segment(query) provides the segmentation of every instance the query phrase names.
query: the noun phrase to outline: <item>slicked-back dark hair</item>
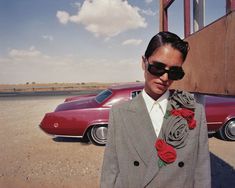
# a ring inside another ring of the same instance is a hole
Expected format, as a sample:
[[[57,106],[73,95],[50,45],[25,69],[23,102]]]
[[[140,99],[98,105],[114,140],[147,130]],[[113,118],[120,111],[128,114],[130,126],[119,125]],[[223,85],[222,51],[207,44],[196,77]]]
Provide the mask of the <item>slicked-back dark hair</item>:
[[[189,47],[189,46],[188,42],[182,40],[180,37],[173,33],[166,31],[164,32],[160,32],[153,37],[150,41],[145,52],[145,58],[147,58],[147,59],[159,48],[165,45],[170,45],[175,49],[180,51],[182,55],[183,60],[184,62],[186,58],[188,53]]]

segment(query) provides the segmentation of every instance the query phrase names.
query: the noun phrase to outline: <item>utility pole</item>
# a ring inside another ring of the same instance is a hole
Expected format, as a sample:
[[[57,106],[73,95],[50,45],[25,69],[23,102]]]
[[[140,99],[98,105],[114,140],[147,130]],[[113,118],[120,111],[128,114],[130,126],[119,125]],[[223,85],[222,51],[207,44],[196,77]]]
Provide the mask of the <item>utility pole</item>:
[[[205,0],[193,0],[193,32],[195,32],[203,28],[205,24]],[[198,93],[193,95],[195,96],[195,97],[198,102],[204,105],[205,104],[205,100],[204,95]]]
[[[205,24],[205,0],[193,0],[193,31],[195,32],[203,28]]]

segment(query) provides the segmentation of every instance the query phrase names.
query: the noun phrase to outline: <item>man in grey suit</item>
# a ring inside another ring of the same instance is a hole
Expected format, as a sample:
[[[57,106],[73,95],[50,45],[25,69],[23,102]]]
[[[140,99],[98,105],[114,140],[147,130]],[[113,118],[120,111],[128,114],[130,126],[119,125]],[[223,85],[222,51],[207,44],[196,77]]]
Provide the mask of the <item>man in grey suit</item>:
[[[160,32],[152,38],[142,59],[142,67],[144,71],[145,81],[145,87],[141,94],[132,100],[112,107],[110,115],[107,144],[105,150],[101,178],[101,188],[202,188],[211,188],[210,161],[208,146],[208,140],[205,113],[203,106],[197,103],[192,95],[183,91],[168,89],[173,81],[182,79],[184,75],[182,65],[186,58],[189,48],[188,43],[182,40],[175,34],[168,32]]]

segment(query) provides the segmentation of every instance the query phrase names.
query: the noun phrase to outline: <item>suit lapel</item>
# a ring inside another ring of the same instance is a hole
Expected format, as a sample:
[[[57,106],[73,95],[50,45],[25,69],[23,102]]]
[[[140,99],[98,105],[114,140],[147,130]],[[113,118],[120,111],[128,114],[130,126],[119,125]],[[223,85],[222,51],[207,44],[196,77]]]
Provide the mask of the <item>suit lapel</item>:
[[[141,94],[134,99],[132,101],[125,115],[126,118],[124,119],[126,127],[127,132],[131,140],[133,145],[140,157],[143,161],[147,167],[147,168],[143,183],[143,188],[147,185],[152,181],[154,177],[156,177],[160,169],[159,170],[158,162],[159,158],[157,154],[157,152],[155,148],[155,143],[157,138],[155,133],[153,127],[150,117],[147,110],[146,105],[143,98]],[[161,129],[161,130],[158,137],[162,139],[162,128]],[[170,104],[168,102],[167,111],[171,108]],[[163,127],[165,124],[166,119],[164,118],[163,124],[162,127]]]
[[[144,187],[150,183],[154,178],[155,177],[156,177],[160,169],[159,170],[158,161],[159,158],[158,158],[156,150],[155,149],[152,153],[152,155],[148,164],[147,169],[143,182],[143,187]]]
[[[151,120],[149,115],[143,98],[141,94],[134,98],[131,102],[129,108],[128,108],[124,119],[126,127],[126,130],[131,141],[140,158],[142,159],[146,166],[149,162],[155,150],[154,146],[156,138],[156,135],[153,128]]]
[[[148,164],[146,173],[144,179],[143,183],[143,187],[144,187],[150,183],[157,175],[160,170],[158,163],[159,162],[159,158],[157,154],[156,148],[154,146],[154,150],[153,150],[151,158]],[[163,137],[162,133],[162,129],[165,124],[166,119],[164,118],[162,126],[159,133],[158,138],[162,138]],[[169,109],[170,105],[168,103],[167,109]],[[157,138],[156,137],[154,144],[155,144]]]

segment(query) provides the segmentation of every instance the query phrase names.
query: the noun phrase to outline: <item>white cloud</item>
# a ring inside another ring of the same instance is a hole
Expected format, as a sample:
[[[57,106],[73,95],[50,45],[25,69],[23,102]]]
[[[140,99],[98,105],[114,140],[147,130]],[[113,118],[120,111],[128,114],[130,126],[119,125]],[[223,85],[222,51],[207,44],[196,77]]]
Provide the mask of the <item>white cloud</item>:
[[[147,26],[147,24],[144,17],[139,14],[140,10],[138,7],[134,7],[129,4],[128,5],[128,1],[118,0],[96,0],[90,1],[92,0],[86,0],[84,2],[76,15],[70,15],[65,11],[57,11],[57,17],[62,24],[66,24],[69,21],[78,24],[83,24],[87,30],[95,35],[95,36],[112,37],[131,29],[143,28]]]
[[[53,36],[47,35],[43,35],[42,38],[46,40],[53,41],[54,40]]]
[[[150,3],[154,0],[145,0],[145,2],[149,4]]]
[[[71,63],[71,57],[68,55],[64,57],[60,57],[52,56],[46,54],[37,49],[33,46],[32,46],[28,49],[11,49],[8,54],[8,57],[4,58],[4,61],[10,63],[11,64],[15,64],[31,66],[44,65],[49,65],[58,66],[56,65],[62,66],[66,65],[66,66]],[[3,62],[3,61],[0,61],[0,65]]]
[[[92,58],[94,57],[86,58],[82,58],[79,56],[74,56],[70,55],[64,56],[50,56],[38,50],[34,47],[30,47],[30,48],[26,50],[18,49],[11,49],[6,57],[0,57],[0,67],[1,71],[0,78],[0,83],[21,83],[32,82],[34,81],[38,83],[63,82],[107,82],[107,77],[109,82],[127,82],[139,80],[143,80],[143,73],[141,69],[141,64],[139,58],[122,59],[122,58],[115,60],[115,63],[111,63],[110,59],[105,57],[101,58]]]
[[[59,20],[59,22],[63,24],[67,24],[69,20],[70,16],[66,11],[57,11],[57,14],[56,15]]]
[[[72,6],[72,7],[80,9],[81,5],[81,3],[79,2],[75,2],[71,4]]]
[[[141,12],[146,15],[149,16],[155,16],[156,14],[157,13],[151,10],[152,9],[148,9],[146,10],[142,10]]]
[[[126,59],[120,59],[115,61],[115,63],[110,63],[110,59],[105,59],[90,58],[81,60],[79,64],[74,65],[73,69],[70,70],[70,74],[77,75],[77,79],[79,80],[83,80],[86,82],[92,82],[96,81],[103,82],[132,82],[138,80],[143,80],[143,72],[141,68],[141,62],[138,58],[136,59],[132,58]]]
[[[12,49],[9,51],[9,55],[11,58],[20,59],[28,58],[37,57],[41,55],[41,52],[38,50],[34,48],[36,47],[32,46],[27,50]]]
[[[123,40],[122,45],[133,45],[137,46],[141,44],[143,41],[140,39],[129,39],[124,41]]]

